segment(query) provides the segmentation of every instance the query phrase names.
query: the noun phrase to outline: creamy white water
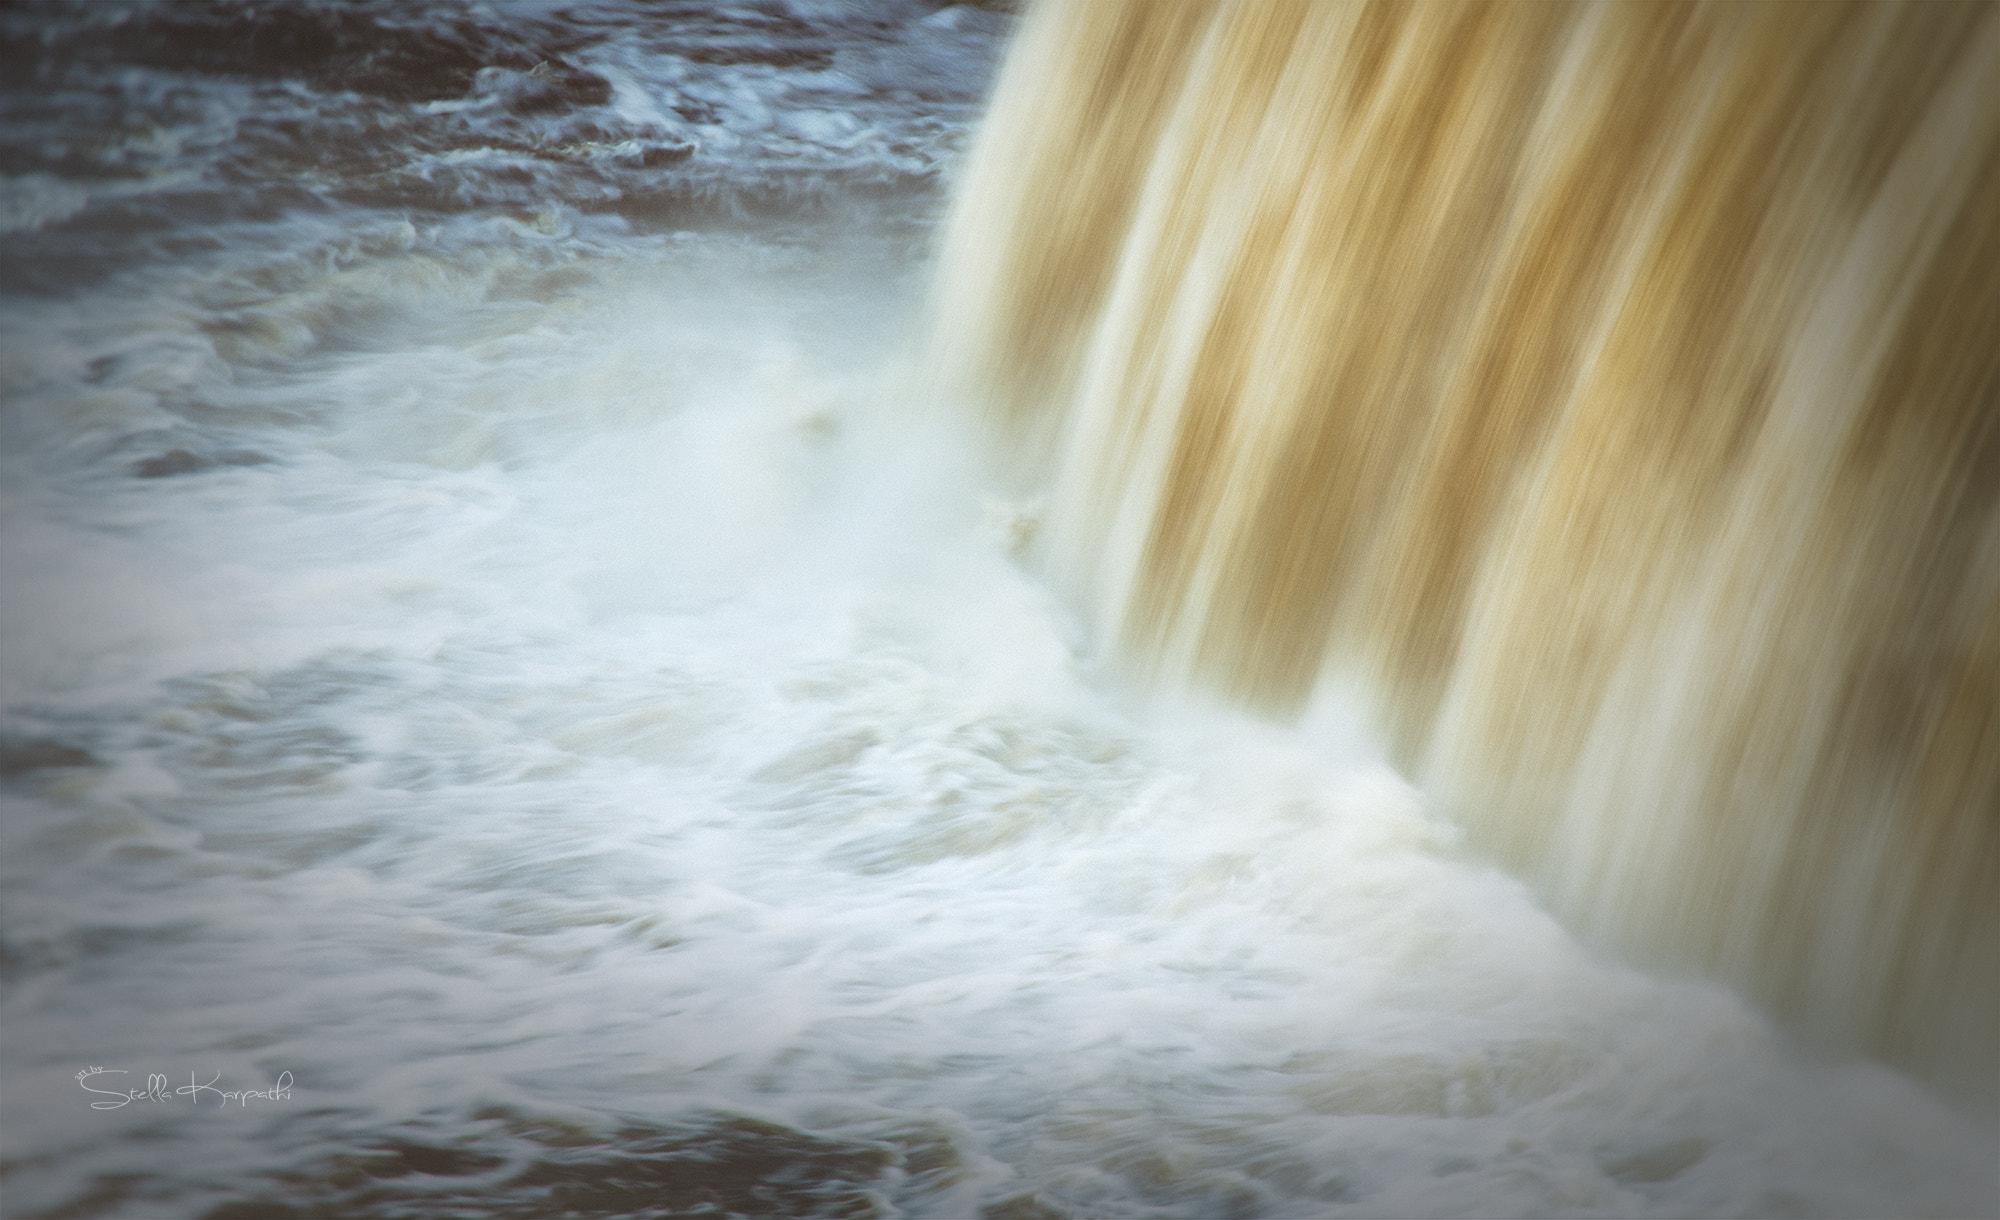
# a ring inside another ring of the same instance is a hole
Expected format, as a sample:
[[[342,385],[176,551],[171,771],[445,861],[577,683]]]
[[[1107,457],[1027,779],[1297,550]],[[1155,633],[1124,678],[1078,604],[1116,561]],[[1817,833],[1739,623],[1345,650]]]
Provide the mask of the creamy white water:
[[[0,317],[0,567],[6,1215],[127,1217],[1745,1215],[1974,1215],[2000,1212],[1992,1118],[1959,1112],[1882,1066],[1810,1056],[1721,987],[1647,976],[1580,947],[1511,880],[1473,855],[1338,705],[1285,730],[1203,706],[1139,708],[1106,674],[1070,614],[1011,558],[1007,507],[983,500],[955,424],[903,399],[927,272],[925,223],[1003,23],[989,14],[900,8],[886,34],[869,11],[798,7],[779,30],[713,12],[700,37],[764,57],[713,64],[657,42],[658,16],[606,7],[576,69],[628,74],[590,114],[641,113],[597,146],[681,138],[643,105],[693,81],[742,107],[680,160],[603,172],[627,201],[514,200],[511,175],[476,178],[467,202],[342,197],[357,170],[301,154],[331,182],[301,186],[295,166],[228,170],[272,99],[311,91],[208,71],[73,68],[108,110],[37,135],[24,91],[7,129],[47,164],[13,175],[16,230]],[[870,62],[952,77],[957,94],[828,102]],[[48,150],[58,142],[160,160],[135,177],[77,170]],[[461,166],[501,157],[489,127],[418,155]],[[377,101],[312,97],[315,121],[363,121]],[[894,140],[921,129],[939,142],[914,169]],[[169,102],[198,116],[183,128],[131,118]],[[690,200],[734,220],[679,228]],[[150,213],[88,225],[133,198]],[[479,9],[505,35],[529,17]]]

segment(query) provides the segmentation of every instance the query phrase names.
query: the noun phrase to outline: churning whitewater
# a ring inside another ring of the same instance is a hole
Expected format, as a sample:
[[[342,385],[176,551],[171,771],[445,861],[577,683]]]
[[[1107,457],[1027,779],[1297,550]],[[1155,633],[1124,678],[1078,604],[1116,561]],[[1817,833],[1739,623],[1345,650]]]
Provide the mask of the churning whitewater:
[[[935,223],[1013,17],[911,4],[39,6],[7,11],[0,234],[0,874],[6,1214],[23,1217],[939,1217],[1992,1214],[2000,1204],[1992,1125],[1879,1064],[1803,1050],[1729,989],[1643,973],[1579,944],[1395,770],[1356,709],[1327,693],[1291,728],[1198,703],[1139,700],[1067,607],[1015,559],[1032,514],[980,491],[978,442],[914,385]]]

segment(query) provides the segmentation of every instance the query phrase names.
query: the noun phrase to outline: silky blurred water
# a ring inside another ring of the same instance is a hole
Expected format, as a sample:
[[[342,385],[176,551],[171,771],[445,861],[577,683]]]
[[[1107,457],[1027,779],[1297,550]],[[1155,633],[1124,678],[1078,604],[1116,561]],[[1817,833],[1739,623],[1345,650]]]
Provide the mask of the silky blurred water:
[[[1011,18],[971,7],[792,5],[56,6],[7,11],[0,246],[0,635],[6,1215],[60,1217],[1963,1215],[2000,1211],[1991,1118],[1957,1112],[1882,1067],[1810,1057],[1719,987],[1649,977],[1585,951],[1433,815],[1340,706],[1284,730],[1197,705],[1139,706],[1101,666],[1065,610],[1010,558],[1010,508],[981,499],[970,442],[909,388],[932,228]]]

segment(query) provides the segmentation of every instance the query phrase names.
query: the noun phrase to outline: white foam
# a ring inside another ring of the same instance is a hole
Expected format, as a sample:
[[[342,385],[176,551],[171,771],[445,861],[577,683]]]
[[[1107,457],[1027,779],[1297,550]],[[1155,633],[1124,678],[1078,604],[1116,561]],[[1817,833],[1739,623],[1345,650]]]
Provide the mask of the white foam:
[[[340,301],[369,300],[397,325],[224,368],[187,357],[172,340],[215,321],[204,293],[100,300],[43,329],[45,375],[25,408],[93,420],[83,369],[115,339],[144,407],[114,426],[144,438],[165,410],[191,440],[254,445],[271,463],[136,480],[123,463],[17,461],[8,542],[11,714],[37,732],[72,733],[111,764],[21,797],[4,833],[10,938],[54,963],[6,998],[11,1109],[37,1118],[14,1134],[26,1199],[56,1201],[115,1171],[214,1190],[418,1117],[471,1138],[482,1105],[657,1120],[715,1107],[869,1140],[946,1130],[960,1176],[906,1189],[897,1207],[940,1217],[1017,1194],[1090,1215],[1595,1214],[1973,1212],[1993,1202],[1992,1134],[1879,1068],[1802,1061],[1751,1011],[1717,988],[1649,978],[1587,952],[1456,839],[1335,706],[1293,733],[1196,706],[1137,713],[1100,680],[1068,614],[985,533],[960,441],[891,411],[916,271],[873,246],[813,251],[718,239],[591,236],[545,285],[536,231],[447,245],[431,232],[249,305],[323,334]],[[90,1064],[251,1080],[293,1071],[293,1101],[218,1118],[161,1105],[93,1112],[72,1076]],[[47,424],[26,433],[47,454],[73,443]]]

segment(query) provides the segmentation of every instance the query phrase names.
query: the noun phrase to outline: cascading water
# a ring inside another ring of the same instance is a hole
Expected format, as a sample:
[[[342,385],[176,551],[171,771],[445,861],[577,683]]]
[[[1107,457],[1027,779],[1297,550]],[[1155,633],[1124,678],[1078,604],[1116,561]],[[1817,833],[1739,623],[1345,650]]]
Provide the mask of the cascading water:
[[[1219,225],[1329,184],[1236,180],[1244,206],[1167,214],[1150,182],[1192,153],[1181,83],[1215,56],[1216,9],[1095,5],[1030,12],[961,194],[962,218],[1039,202],[1083,225],[1069,247],[1045,224],[960,245],[997,275],[925,312],[936,217],[1014,15],[927,3],[270,3],[30,3],[0,10],[0,1204],[9,1218],[937,1217],[1986,1214],[2000,1211],[1994,1119],[1878,1062],[1800,1043],[1715,982],[1645,973],[1579,942],[1441,811],[1480,825],[1463,768],[1411,785],[1371,739],[1368,707],[1310,673],[1221,685],[1307,714],[1288,726],[1177,695],[1132,699],[1107,640],[1014,558],[1033,513],[980,499],[979,443],[910,386],[922,333],[978,308],[1027,403],[1121,376],[1093,336],[1143,245],[1080,236]],[[1093,542],[1082,488],[1121,485],[1076,466],[1031,546],[1087,606],[1138,579],[1117,543],[1140,519],[1120,506]],[[1955,30],[1908,130],[1862,141],[1915,148],[1990,34],[1982,17]],[[1464,101],[1503,128],[1536,91],[1467,47]],[[1215,597],[1124,637],[1129,656],[1176,657]],[[1023,176],[995,170],[1026,132],[1088,150]],[[1281,353],[1286,315],[1244,296],[1228,324]],[[1582,42],[1544,59],[1580,96],[1610,88]],[[1547,30],[1492,34],[1515,51],[1605,19],[1549,10]],[[1501,266],[1520,308],[1595,316]],[[1917,573],[1939,555],[1877,539],[1934,598],[1974,595]],[[1589,250],[1549,243],[1554,276],[1642,275],[1598,266]],[[1967,281],[1909,290],[1979,292],[1978,251],[1953,235]],[[1941,202],[1981,166],[1925,163]],[[1383,306],[1432,325],[1431,352],[1454,323],[1379,292]],[[1216,95],[1217,132],[1268,103]],[[1408,697],[1457,707],[1442,668]],[[1276,131],[1201,158],[1275,153]],[[1904,57],[1944,44],[1887,28]],[[1168,663],[1213,680],[1234,658]],[[1758,302],[1806,290],[1755,275]]]
[[[1655,965],[1694,968],[1737,984],[1825,1044],[1881,1054],[1990,1109],[2000,1083],[2000,14],[1993,6],[1150,4],[1140,1],[1037,8],[999,93],[940,277],[942,367],[1011,432],[1022,493],[1046,498],[1039,561],[1143,671],[1293,714],[1323,688],[1367,691],[1406,771],[1578,927]]]

